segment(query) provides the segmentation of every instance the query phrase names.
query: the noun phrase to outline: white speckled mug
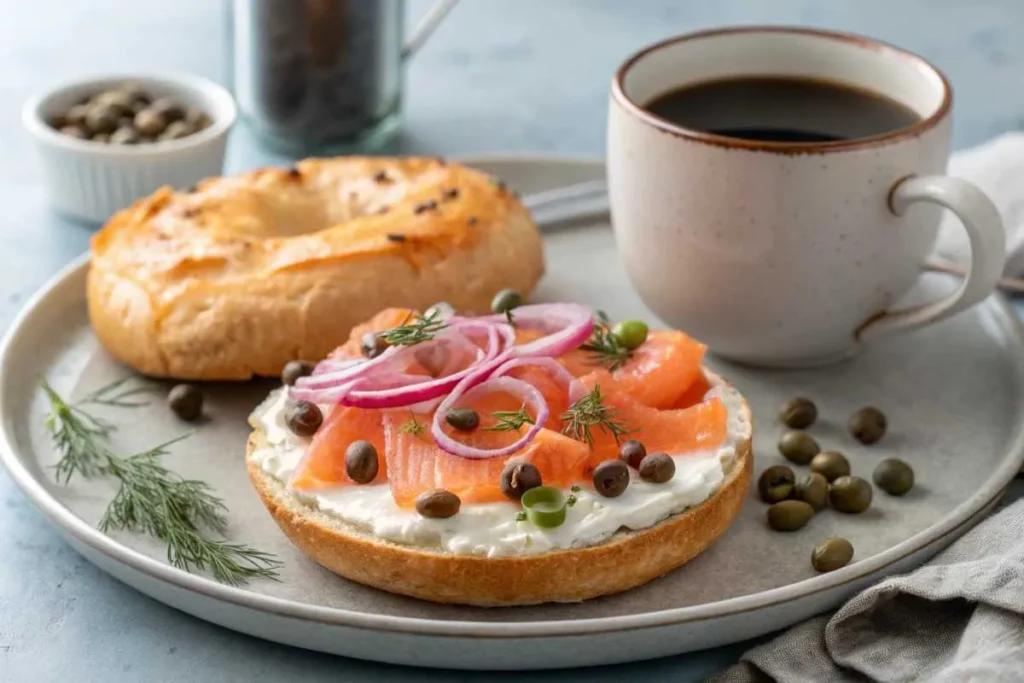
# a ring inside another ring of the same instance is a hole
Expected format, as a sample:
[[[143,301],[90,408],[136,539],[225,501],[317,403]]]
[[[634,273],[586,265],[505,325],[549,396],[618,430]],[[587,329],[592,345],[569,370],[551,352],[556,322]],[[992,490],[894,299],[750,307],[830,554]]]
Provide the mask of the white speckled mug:
[[[857,36],[810,29],[752,27],[715,30],[670,39],[642,50],[626,60],[613,79],[608,134],[608,180],[615,237],[630,278],[644,302],[665,321],[690,333],[723,358],[767,366],[805,366],[830,362],[854,354],[870,339],[936,322],[981,301],[991,292],[1003,268],[1005,239],[999,214],[989,199],[970,183],[943,175],[949,155],[953,97],[946,78],[925,60],[896,48]],[[919,118],[913,125],[870,137],[822,143],[775,142],[734,138],[683,128],[643,108],[659,95],[683,86],[725,78],[760,76],[807,78],[841,83],[882,95],[911,109]],[[913,286],[935,241],[942,206],[958,214],[971,241],[970,271],[956,292],[935,302],[898,311],[890,307]]]

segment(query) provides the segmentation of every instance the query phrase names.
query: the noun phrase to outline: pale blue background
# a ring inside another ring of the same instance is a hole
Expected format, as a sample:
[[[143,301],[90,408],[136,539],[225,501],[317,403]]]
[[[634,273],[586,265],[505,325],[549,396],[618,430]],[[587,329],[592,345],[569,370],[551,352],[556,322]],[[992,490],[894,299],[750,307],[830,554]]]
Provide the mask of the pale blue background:
[[[1020,127],[1024,116],[1024,2],[1015,0],[694,0],[463,0],[410,67],[403,150],[451,155],[497,151],[535,151],[593,155],[603,154],[607,80],[619,61],[638,46],[673,34],[728,23],[795,23],[861,32],[899,44],[933,59],[950,77],[956,90],[956,147],[973,145],[1000,132]],[[6,474],[0,472],[0,681],[251,681],[422,681],[427,680],[676,681],[697,680],[736,658],[739,648],[616,667],[544,674],[478,674],[407,669],[359,662],[278,646],[209,625],[150,600],[101,573],[70,550],[14,488]],[[19,106],[32,91],[64,78],[104,71],[181,69],[224,81],[227,75],[224,0],[180,0],[156,3],[121,0],[1,0],[0,5],[0,254],[0,329],[6,328],[23,300],[53,272],[86,249],[89,230],[54,217],[44,203],[34,158],[19,123]],[[262,152],[244,129],[235,132],[228,155],[230,171],[282,160]],[[428,2],[417,0],[409,6],[409,17],[420,16]]]

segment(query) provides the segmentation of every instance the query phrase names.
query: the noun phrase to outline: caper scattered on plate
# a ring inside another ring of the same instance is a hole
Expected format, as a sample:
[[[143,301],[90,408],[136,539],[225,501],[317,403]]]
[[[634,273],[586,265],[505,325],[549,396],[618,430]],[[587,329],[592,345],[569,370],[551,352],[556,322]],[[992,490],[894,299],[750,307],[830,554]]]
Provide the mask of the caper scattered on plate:
[[[496,294],[491,303],[491,308],[494,313],[506,313],[522,305],[524,300],[521,293],[512,289],[503,289]]]
[[[795,476],[792,469],[783,465],[776,465],[765,469],[761,474],[758,480],[758,491],[762,500],[768,503],[776,503],[788,499],[793,493],[795,482]]]
[[[322,413],[317,405],[308,401],[294,401],[289,404],[285,412],[285,422],[289,429],[299,437],[310,437],[314,435],[322,424],[323,418]]]
[[[376,449],[371,442],[364,440],[358,440],[350,443],[345,452],[345,470],[348,477],[358,484],[364,484],[372,482],[377,476],[379,469],[379,457]],[[417,510],[420,503],[417,499]]]
[[[627,320],[616,323],[612,328],[611,333],[619,343],[620,345],[628,350],[634,350],[641,346],[646,340],[649,332],[647,324],[640,320]]]
[[[910,491],[914,484],[915,478],[913,469],[905,461],[895,458],[888,458],[881,461],[874,470],[872,476],[875,485],[887,493],[894,496],[901,496]]]
[[[807,503],[797,500],[785,500],[773,504],[767,510],[767,522],[770,528],[779,531],[794,531],[803,527],[815,514],[814,509]]]
[[[841,512],[855,514],[863,512],[870,507],[873,496],[872,486],[862,478],[854,476],[840,476],[830,484],[829,500],[833,508]]]
[[[779,418],[783,424],[793,429],[804,429],[810,426],[816,421],[817,415],[817,407],[811,400],[801,397],[795,397],[787,402],[780,411]]]
[[[807,465],[820,451],[820,447],[816,440],[804,432],[790,431],[783,434],[777,447],[784,458],[796,464]]]
[[[294,360],[286,363],[281,374],[282,384],[289,386],[294,385],[298,379],[312,374],[315,366],[310,361]]]
[[[452,408],[445,413],[445,419],[448,424],[459,431],[468,432],[474,431],[480,425],[480,418],[478,413],[474,409],[463,407],[458,408]]]
[[[542,485],[542,477],[538,468],[531,463],[518,461],[510,461],[503,469],[500,479],[500,486],[503,494],[512,500],[520,500],[525,492],[531,489]]]
[[[619,456],[621,460],[634,469],[638,469],[647,452],[643,443],[637,440],[627,440],[621,444]]]
[[[364,356],[370,359],[376,358],[388,348],[389,344],[385,338],[380,334],[372,332],[367,332],[361,339],[361,350]]]
[[[172,411],[182,420],[191,421],[198,419],[202,413],[203,403],[203,396],[198,388],[190,384],[178,384],[171,389],[167,397],[167,402]]]
[[[850,474],[851,470],[849,462],[843,454],[835,451],[823,451],[813,457],[810,463],[810,468],[812,472],[818,473],[825,477],[830,483],[838,478]]]
[[[444,489],[420,493],[415,500],[415,508],[420,515],[426,518],[442,519],[451,517],[458,513],[461,506],[461,500],[456,494]]]
[[[629,484],[630,478],[628,466],[620,460],[607,460],[601,463],[594,469],[592,477],[594,487],[598,494],[604,497],[617,497],[625,491]]]
[[[854,549],[851,543],[845,538],[828,538],[813,549],[811,556],[812,567],[819,572],[828,572],[836,570],[848,564],[854,555]]]
[[[822,510],[827,506],[829,498],[829,484],[823,475],[813,472],[797,482],[794,489],[794,498],[808,503],[816,512]]]
[[[211,122],[209,117],[201,111],[186,106],[170,97],[153,98],[139,83],[126,83],[94,94],[49,119],[50,125],[64,135],[97,142],[118,145],[131,145],[184,138],[207,128]]]
[[[643,458],[638,469],[639,475],[642,480],[651,483],[665,483],[669,481],[673,478],[676,469],[675,462],[670,456],[665,453],[652,453]]]
[[[874,407],[865,407],[853,413],[848,422],[848,429],[851,435],[858,441],[866,445],[874,444],[883,437],[887,429],[887,418],[880,410]]]

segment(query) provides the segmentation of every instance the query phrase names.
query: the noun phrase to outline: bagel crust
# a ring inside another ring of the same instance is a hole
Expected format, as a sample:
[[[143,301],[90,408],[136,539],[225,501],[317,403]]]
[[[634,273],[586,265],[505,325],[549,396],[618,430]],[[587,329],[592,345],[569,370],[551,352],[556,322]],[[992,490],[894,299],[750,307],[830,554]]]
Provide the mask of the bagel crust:
[[[247,457],[247,468],[251,482],[275,521],[291,542],[320,565],[341,576],[382,590],[436,602],[488,607],[529,605],[554,602],[576,602],[635,588],[687,563],[717,540],[730,526],[748,493],[753,466],[750,436],[736,446],[736,456],[720,488],[708,500],[645,529],[634,531],[623,530],[598,545],[533,555],[489,557],[452,554],[444,551],[396,544],[374,537],[348,523],[307,506]],[[263,434],[256,430],[248,441],[247,456],[263,444]],[[742,408],[750,425],[749,408],[744,401]]]
[[[540,234],[520,200],[489,176],[466,166],[433,158],[346,157],[302,160],[292,169],[266,168],[236,176],[206,179],[190,193],[163,188],[115,215],[91,240],[92,259],[87,282],[88,312],[97,337],[112,355],[145,375],[200,380],[235,380],[278,375],[289,360],[322,358],[347,339],[351,328],[387,306],[422,310],[442,300],[467,313],[485,313],[497,291],[508,286],[529,295],[544,271]]]

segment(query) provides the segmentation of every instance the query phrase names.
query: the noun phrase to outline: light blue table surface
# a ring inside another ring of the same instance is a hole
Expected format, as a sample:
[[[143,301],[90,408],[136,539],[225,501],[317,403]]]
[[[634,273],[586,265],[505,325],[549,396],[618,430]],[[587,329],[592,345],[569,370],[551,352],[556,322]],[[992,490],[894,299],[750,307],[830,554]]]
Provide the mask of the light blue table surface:
[[[731,23],[789,23],[835,28],[869,34],[921,53],[946,71],[956,88],[956,147],[973,145],[1024,122],[1024,3],[1017,0],[726,0],[681,2],[664,0],[463,0],[410,66],[402,151],[452,155],[508,150],[591,155],[603,154],[607,83],[617,63],[635,47],[676,33]],[[147,598],[100,572],[70,549],[0,471],[0,681],[126,682],[131,681],[323,681],[522,680],[523,674],[480,674],[409,669],[344,659],[268,643],[202,622]],[[52,274],[86,249],[89,230],[53,215],[45,204],[33,151],[20,129],[20,105],[32,91],[62,79],[104,71],[179,69],[225,81],[228,73],[224,0],[181,0],[159,3],[118,0],[3,0],[0,9],[0,327],[5,330],[23,301]],[[525,675],[526,680],[577,681],[696,681],[735,660],[743,645],[639,664]],[[261,150],[243,127],[230,140],[228,171],[284,161]],[[407,9],[411,20],[424,12],[427,0],[414,0]]]

